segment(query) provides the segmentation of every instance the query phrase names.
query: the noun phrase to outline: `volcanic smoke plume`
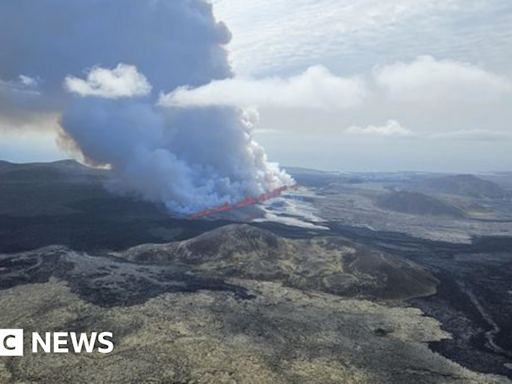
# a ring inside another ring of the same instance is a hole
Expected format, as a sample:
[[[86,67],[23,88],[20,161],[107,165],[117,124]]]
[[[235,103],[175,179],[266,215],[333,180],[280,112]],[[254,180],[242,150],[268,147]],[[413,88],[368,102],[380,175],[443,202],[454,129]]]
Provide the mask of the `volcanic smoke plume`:
[[[291,183],[291,178],[274,164],[268,162],[265,152],[250,136],[255,114],[227,107],[170,107],[157,104],[160,94],[168,93],[180,87],[197,87],[232,76],[224,46],[230,41],[230,34],[226,27],[214,19],[210,5],[200,0],[26,0],[0,1],[0,82],[11,85],[13,91],[0,93],[0,103],[6,99],[28,113],[60,113],[63,132],[90,164],[110,165],[117,176],[116,190],[121,193],[132,194],[150,201],[164,202],[171,211],[185,214],[243,199],[248,194],[256,196],[263,192]]]

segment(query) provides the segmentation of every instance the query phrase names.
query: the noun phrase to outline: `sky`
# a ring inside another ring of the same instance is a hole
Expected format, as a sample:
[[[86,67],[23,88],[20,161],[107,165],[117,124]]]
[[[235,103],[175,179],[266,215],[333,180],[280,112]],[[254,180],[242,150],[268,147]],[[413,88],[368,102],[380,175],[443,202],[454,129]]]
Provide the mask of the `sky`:
[[[162,92],[159,103],[164,106],[185,107],[235,106],[248,111],[254,123],[255,138],[266,150],[270,159],[283,165],[342,171],[410,171],[473,172],[512,171],[512,2],[503,0],[212,0],[216,18],[224,22],[231,32],[232,40],[226,47],[235,77],[224,78],[196,87],[188,85]],[[55,143],[60,117],[50,114],[18,118],[6,117],[0,105],[0,158],[15,161],[45,161],[69,156]],[[18,85],[0,79],[0,102],[2,89],[30,85],[31,78],[20,78]],[[22,131],[11,128],[13,124],[24,125]]]

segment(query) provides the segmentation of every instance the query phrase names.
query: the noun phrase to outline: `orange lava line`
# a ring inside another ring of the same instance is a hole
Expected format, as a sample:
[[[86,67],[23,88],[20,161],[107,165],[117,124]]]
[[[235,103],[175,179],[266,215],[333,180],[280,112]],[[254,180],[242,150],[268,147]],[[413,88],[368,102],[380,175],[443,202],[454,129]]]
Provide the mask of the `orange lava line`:
[[[284,186],[268,192],[263,193],[257,198],[250,196],[243,200],[233,204],[226,204],[220,207],[204,210],[196,213],[188,217],[190,219],[197,219],[219,213],[229,211],[235,209],[242,208],[248,206],[257,204],[271,199],[279,197],[285,191],[298,188],[299,184],[294,184],[290,186]]]

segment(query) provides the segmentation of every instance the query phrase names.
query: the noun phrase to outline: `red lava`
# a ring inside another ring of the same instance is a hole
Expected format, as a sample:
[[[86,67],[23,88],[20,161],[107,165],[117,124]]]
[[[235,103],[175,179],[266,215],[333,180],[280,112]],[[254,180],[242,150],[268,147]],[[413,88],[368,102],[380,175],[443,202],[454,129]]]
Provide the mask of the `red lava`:
[[[262,194],[259,197],[255,198],[251,196],[246,197],[246,199],[233,204],[226,204],[222,206],[198,212],[190,216],[189,215],[189,219],[197,219],[218,213],[225,212],[240,208],[257,204],[275,198],[279,197],[283,192],[294,189],[298,188],[299,184],[295,184],[288,186],[284,186]]]

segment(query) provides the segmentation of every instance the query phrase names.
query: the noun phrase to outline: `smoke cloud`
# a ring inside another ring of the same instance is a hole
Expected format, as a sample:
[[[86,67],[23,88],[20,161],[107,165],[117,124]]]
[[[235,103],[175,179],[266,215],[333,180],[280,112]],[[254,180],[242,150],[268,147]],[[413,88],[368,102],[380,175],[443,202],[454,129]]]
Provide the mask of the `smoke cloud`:
[[[147,200],[165,203],[172,212],[186,214],[242,199],[248,194],[255,195],[291,182],[291,178],[275,164],[269,162],[263,148],[252,140],[251,133],[254,115],[231,107],[198,107],[180,108],[159,105],[159,94],[169,93],[181,87],[199,87],[214,81],[232,77],[224,46],[230,41],[230,34],[226,27],[214,19],[210,3],[200,0],[19,0],[0,2],[0,46],[2,50],[0,61],[0,97],[11,101],[13,109],[62,115],[61,124],[68,141],[72,141],[89,163],[97,165],[110,165],[118,177],[114,189],[121,193],[136,195]]]

